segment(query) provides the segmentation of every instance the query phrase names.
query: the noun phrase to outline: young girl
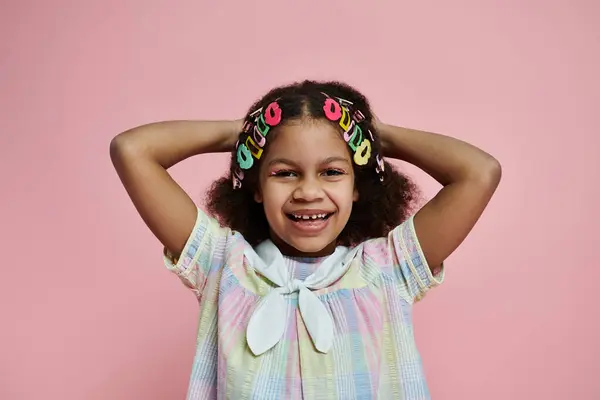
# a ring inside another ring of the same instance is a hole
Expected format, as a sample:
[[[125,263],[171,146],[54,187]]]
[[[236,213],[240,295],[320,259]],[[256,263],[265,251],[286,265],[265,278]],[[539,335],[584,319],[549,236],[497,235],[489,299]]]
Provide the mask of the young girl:
[[[216,122],[177,121],[148,124],[117,135],[111,143],[111,155],[115,168],[140,215],[165,248],[165,264],[195,293],[200,305],[196,352],[187,399],[428,399],[429,394],[413,334],[411,305],[443,280],[443,261],[460,245],[479,218],[500,181],[500,165],[492,156],[470,145],[450,137],[382,124],[373,114],[365,97],[348,85],[307,81],[272,90],[255,104],[243,120]],[[169,175],[166,169],[191,156],[202,153],[231,151],[231,167],[226,176],[215,182],[207,197],[209,214],[203,213]],[[411,214],[416,192],[412,183],[384,160],[383,156],[401,159],[422,168],[443,186],[439,193],[415,214]]]

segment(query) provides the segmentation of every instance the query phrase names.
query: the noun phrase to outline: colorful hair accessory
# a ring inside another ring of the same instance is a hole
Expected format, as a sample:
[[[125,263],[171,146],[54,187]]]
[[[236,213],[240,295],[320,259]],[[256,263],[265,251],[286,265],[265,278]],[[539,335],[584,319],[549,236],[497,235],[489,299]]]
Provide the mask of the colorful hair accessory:
[[[376,162],[377,164],[376,171],[378,174],[382,174],[384,172],[385,168],[385,164],[383,159],[378,153],[376,156]],[[383,177],[380,178],[383,180]]]
[[[364,139],[363,135],[362,130],[359,125],[355,124],[353,124],[354,128],[348,140],[346,140],[346,141],[352,150],[356,152],[359,146],[360,145],[364,142],[368,142],[368,140],[362,140]],[[344,135],[346,139],[346,132]]]
[[[241,181],[244,177],[244,172],[238,167],[237,166],[234,170],[234,171],[233,175]]]
[[[342,115],[342,110],[340,105],[334,100],[330,98],[326,98],[324,106],[323,109],[327,118],[332,121],[336,121],[340,119]]]
[[[270,129],[269,125],[267,125],[263,114],[260,114],[256,119],[254,127],[255,131],[258,131],[261,135],[266,136],[268,132]]]
[[[337,122],[343,132],[343,137],[353,153],[353,159],[354,163],[360,166],[367,165],[372,155],[372,144],[375,140],[373,133],[368,128],[368,137],[363,134],[363,129],[358,125],[366,119],[365,115],[359,110],[353,108],[353,103],[347,100],[338,97],[333,98],[327,94],[322,92],[325,97],[323,109],[326,118],[333,122]],[[376,171],[382,182],[384,179],[384,161],[378,153],[376,156]]]
[[[244,175],[243,170],[248,170],[254,165],[255,159],[258,160],[262,157],[263,151],[266,144],[266,138],[270,130],[281,122],[282,118],[282,110],[276,100],[267,105],[266,110],[262,107],[249,114],[248,118],[244,124],[242,134],[248,135],[242,140],[241,144],[239,140],[236,144],[236,158],[238,166],[232,175],[233,187],[235,189],[241,188]]]
[[[355,153],[353,158],[355,163],[358,165],[366,165],[371,155],[371,145],[370,141],[364,139],[356,149]]]
[[[365,118],[364,114],[359,110],[355,110],[354,115],[353,113],[353,118],[357,123],[361,123]]]
[[[354,123],[354,122],[351,117],[350,113],[346,108],[342,108],[342,116],[339,122],[340,127],[345,131],[349,130]]]
[[[260,159],[262,155],[263,149],[263,148],[256,144],[252,138],[251,136],[248,136],[245,142],[246,147],[249,149],[253,157],[257,159]],[[266,140],[263,141],[266,142]],[[251,150],[254,149],[254,151]]]
[[[243,133],[247,133],[253,128],[253,124],[249,121],[246,121],[243,126],[242,131]]]
[[[353,121],[352,121],[349,127],[345,130],[344,131],[343,137],[346,143],[348,143],[352,138],[355,134],[356,129],[360,129],[357,124]]]
[[[276,102],[272,102],[267,108],[265,112],[265,120],[267,124],[271,126],[275,126],[279,124],[281,121],[282,115],[282,111],[278,103]]]
[[[342,98],[340,97],[336,97],[337,101],[341,107],[346,108],[348,108],[353,105],[353,102],[350,101]],[[327,93],[323,92],[320,92],[327,98],[331,98]]]
[[[369,128],[368,132],[372,142],[376,141],[375,140],[373,135],[370,129]]]
[[[248,115],[250,116],[248,117],[253,118],[263,110],[263,107],[261,107]]]
[[[252,131],[251,135],[255,142],[262,148],[266,143],[266,132],[267,134],[269,129],[267,126],[267,129],[262,131],[260,130],[259,129],[257,124]]]
[[[371,146],[369,140],[364,137],[361,128],[351,116],[351,112],[347,107],[343,107],[335,100],[330,97],[326,97],[323,109],[324,109],[326,118],[333,122],[337,122],[344,133],[343,137],[355,154],[354,155],[354,160],[357,165],[364,165],[369,161],[371,150],[370,152]],[[362,151],[358,154],[359,147]]]
[[[234,190],[237,189],[241,188],[242,184],[242,181],[244,177],[244,174],[240,167],[235,167],[235,168],[232,175],[233,185]]]
[[[241,188],[242,186],[241,180],[239,180],[236,176],[232,176],[233,185],[233,189],[236,190]]]
[[[255,161],[253,161],[251,152],[245,144],[242,144],[238,146],[237,151],[237,160],[240,167],[241,168],[245,170],[251,168],[254,162]]]

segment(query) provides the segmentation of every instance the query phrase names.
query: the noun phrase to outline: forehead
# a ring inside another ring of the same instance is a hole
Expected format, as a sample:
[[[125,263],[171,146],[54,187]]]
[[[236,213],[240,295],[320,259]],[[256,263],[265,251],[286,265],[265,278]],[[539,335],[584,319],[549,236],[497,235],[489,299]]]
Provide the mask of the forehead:
[[[326,121],[320,120],[313,120],[309,121],[296,121],[290,122],[277,128],[276,134],[269,146],[265,161],[281,157],[291,160],[300,164],[303,163],[319,162],[326,158],[335,157],[342,157],[350,160],[350,156],[348,148],[341,135],[340,130]]]

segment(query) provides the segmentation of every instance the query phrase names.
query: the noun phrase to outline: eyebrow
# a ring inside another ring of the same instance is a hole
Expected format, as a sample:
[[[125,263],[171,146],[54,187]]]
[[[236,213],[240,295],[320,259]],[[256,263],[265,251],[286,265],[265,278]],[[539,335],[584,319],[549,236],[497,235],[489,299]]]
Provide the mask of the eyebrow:
[[[268,167],[277,164],[284,164],[292,166],[296,166],[299,165],[295,162],[291,160],[283,158],[277,158],[272,160],[268,163]],[[342,162],[348,164],[349,164],[349,162],[346,158],[337,156],[332,156],[334,157],[329,157],[321,161],[320,164],[327,164],[335,162]]]

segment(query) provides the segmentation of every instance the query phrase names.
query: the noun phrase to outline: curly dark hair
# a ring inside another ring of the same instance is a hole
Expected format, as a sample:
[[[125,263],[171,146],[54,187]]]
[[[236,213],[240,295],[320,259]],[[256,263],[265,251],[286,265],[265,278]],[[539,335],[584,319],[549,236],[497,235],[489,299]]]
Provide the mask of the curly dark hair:
[[[354,164],[355,184],[360,197],[353,205],[349,220],[338,238],[338,245],[353,246],[368,239],[385,236],[395,227],[408,217],[417,199],[418,189],[409,178],[397,171],[386,161],[383,175],[377,174],[375,157],[371,156],[368,163],[362,166]],[[324,99],[323,92],[333,98],[342,98],[353,103],[352,107],[361,111],[365,118],[360,124],[364,132],[370,130],[375,139],[372,148],[372,154],[381,154],[381,145],[373,121],[373,113],[365,96],[349,85],[337,81],[323,82],[305,80],[301,82],[275,88],[255,103],[247,113],[247,121],[251,112],[276,100],[281,108],[283,117],[282,122],[275,129],[291,120],[306,119],[322,119],[329,122],[325,117],[323,109]],[[233,189],[233,174],[238,165],[236,161],[237,154],[234,148],[231,154],[231,165],[227,175],[215,181],[206,196],[207,211],[222,224],[242,234],[249,243],[254,246],[270,237],[269,227],[262,204],[255,201],[254,196],[258,183],[258,166],[245,171],[242,188]],[[242,131],[240,135],[240,144],[246,137]],[[263,151],[268,151],[268,140]]]

